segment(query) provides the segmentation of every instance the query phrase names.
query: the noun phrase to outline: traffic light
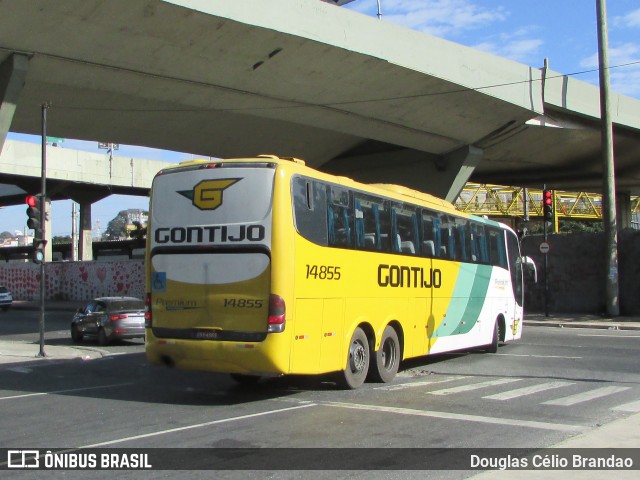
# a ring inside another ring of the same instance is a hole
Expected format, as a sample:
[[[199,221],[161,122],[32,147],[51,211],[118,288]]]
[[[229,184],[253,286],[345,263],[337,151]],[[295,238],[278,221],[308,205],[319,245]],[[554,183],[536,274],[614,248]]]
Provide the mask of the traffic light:
[[[554,218],[554,209],[553,194],[552,190],[543,189],[543,216],[545,221],[553,222]]]
[[[33,255],[32,259],[34,263],[39,264],[44,263],[45,253],[45,249],[47,241],[43,239],[35,239],[33,244],[34,248]]]
[[[38,239],[42,239],[42,234],[41,212],[42,212],[41,197],[36,195],[29,195],[25,197],[25,201],[28,206],[26,212],[28,216],[27,224],[28,228],[34,230],[34,238]]]

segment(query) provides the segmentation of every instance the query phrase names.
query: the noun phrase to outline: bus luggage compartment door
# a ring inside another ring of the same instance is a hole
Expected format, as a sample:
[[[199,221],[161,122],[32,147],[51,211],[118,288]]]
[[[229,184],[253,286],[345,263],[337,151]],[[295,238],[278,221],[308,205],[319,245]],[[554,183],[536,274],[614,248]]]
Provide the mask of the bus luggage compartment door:
[[[266,252],[240,252],[174,253],[166,252],[151,256],[151,286],[154,335],[162,337],[240,341],[261,340],[266,334],[270,286],[270,258]],[[254,338],[241,334],[250,332],[260,333]]]

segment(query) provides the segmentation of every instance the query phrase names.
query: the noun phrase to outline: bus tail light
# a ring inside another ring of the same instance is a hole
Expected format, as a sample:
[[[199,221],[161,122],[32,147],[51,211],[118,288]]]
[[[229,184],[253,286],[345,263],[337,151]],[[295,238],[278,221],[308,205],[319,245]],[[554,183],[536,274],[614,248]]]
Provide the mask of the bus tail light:
[[[145,328],[152,328],[152,318],[151,299],[151,295],[150,293],[146,293],[145,298]]]
[[[274,294],[270,294],[269,301],[268,324],[268,333],[280,333],[284,331],[286,319],[285,316],[285,302],[283,298]]]

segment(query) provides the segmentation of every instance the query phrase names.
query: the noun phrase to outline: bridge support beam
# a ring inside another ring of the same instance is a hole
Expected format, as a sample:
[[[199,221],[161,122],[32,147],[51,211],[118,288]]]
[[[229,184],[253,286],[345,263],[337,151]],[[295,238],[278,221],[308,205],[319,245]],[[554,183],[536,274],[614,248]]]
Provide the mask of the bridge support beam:
[[[7,134],[9,132],[19,97],[25,83],[28,66],[28,57],[21,54],[11,54],[0,66],[0,153],[2,151]]]
[[[440,156],[408,149],[385,152],[334,159],[321,167],[323,171],[338,175],[343,175],[365,183],[394,183],[434,195],[452,202],[456,199],[483,156],[483,150],[472,145],[467,145],[447,154]]]
[[[437,166],[440,174],[439,179],[444,187],[449,187],[445,193],[438,195],[450,202],[454,203],[480,161],[484,152],[479,148],[472,145],[467,145],[442,157],[442,161],[437,163]]]

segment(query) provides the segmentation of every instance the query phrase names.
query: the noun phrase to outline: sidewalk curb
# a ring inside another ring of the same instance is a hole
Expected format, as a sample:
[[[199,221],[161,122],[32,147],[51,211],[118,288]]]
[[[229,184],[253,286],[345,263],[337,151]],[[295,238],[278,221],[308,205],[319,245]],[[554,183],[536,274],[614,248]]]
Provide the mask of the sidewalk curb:
[[[617,322],[615,323],[606,323],[597,321],[589,322],[583,322],[556,320],[524,320],[524,325],[531,327],[544,327],[567,328],[599,329],[608,330],[622,330],[635,331],[640,330],[640,324],[635,322],[627,324]]]
[[[5,366],[19,363],[32,362],[40,362],[65,361],[78,359],[83,360],[92,360],[104,358],[109,356],[109,352],[98,348],[79,346],[71,346],[49,345],[45,344],[44,349],[45,357],[39,356],[40,352],[40,346],[38,342],[18,341],[0,341],[0,365]]]

